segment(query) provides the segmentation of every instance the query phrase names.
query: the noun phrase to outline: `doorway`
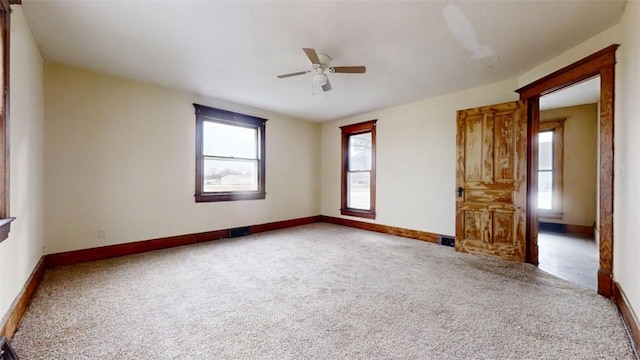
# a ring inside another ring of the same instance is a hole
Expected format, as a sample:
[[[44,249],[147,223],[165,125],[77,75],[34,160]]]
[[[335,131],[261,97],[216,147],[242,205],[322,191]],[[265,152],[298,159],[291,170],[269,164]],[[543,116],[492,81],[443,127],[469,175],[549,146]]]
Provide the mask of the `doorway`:
[[[597,291],[598,257],[599,253],[595,238],[597,226],[597,155],[598,104],[600,97],[600,77],[595,77],[541,97],[540,102],[539,130],[537,139],[538,145],[538,187],[537,191],[539,268],[552,274],[592,290]]]
[[[540,98],[544,96],[597,76],[600,78],[600,91],[598,117],[599,122],[598,127],[598,205],[597,209],[599,264],[597,280],[597,292],[606,297],[613,297],[613,157],[614,148],[613,144],[615,67],[615,52],[619,45],[614,44],[517,90],[521,99],[527,102],[528,133],[527,166],[527,192],[529,201],[527,205],[527,227],[526,232],[527,262],[539,265],[538,242],[538,211],[537,206],[538,170],[538,149],[537,136],[540,129]]]

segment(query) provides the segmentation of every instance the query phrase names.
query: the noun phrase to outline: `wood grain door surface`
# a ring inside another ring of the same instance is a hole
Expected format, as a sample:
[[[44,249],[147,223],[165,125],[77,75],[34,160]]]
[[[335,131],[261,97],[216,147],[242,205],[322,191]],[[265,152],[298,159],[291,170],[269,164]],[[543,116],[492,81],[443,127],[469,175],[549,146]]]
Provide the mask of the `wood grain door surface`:
[[[526,258],[525,236],[526,232],[526,214],[527,196],[526,179],[527,119],[525,102],[520,101],[457,111],[457,156],[456,233],[455,247],[457,251],[484,254],[515,261],[524,262]]]

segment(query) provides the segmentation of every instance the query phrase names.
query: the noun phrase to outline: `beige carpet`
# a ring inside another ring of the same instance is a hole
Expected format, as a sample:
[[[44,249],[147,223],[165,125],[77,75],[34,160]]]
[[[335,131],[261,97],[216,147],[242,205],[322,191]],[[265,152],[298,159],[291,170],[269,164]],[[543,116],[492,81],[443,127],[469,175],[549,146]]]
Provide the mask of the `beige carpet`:
[[[244,237],[49,270],[11,344],[23,359],[462,359],[634,359],[627,335],[612,303],[594,293],[529,266],[453,252],[452,248],[322,223]]]

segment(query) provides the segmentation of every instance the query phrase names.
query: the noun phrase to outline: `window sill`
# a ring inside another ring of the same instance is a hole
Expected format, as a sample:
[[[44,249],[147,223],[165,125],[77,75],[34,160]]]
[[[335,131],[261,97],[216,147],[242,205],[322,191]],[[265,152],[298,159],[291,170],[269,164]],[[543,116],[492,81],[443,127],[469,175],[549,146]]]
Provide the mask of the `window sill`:
[[[7,239],[10,231],[10,223],[16,219],[17,218],[11,217],[9,218],[0,219],[0,242],[1,242]]]
[[[205,202],[217,202],[230,201],[253,200],[266,199],[266,192],[252,192],[250,193],[231,193],[209,194],[196,194],[195,199],[196,203]]]
[[[358,217],[371,219],[375,219],[376,214],[370,211],[353,209],[340,209],[342,215]]]

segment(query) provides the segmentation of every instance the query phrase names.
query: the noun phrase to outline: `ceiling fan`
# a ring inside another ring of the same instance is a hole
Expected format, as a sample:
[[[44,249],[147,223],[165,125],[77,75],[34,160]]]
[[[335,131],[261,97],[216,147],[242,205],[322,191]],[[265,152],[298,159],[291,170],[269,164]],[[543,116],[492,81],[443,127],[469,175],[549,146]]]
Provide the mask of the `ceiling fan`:
[[[315,49],[307,48],[303,48],[303,50],[313,65],[312,70],[303,71],[285,74],[277,76],[279,79],[295,76],[313,73],[312,82],[314,86],[322,86],[322,90],[326,92],[332,89],[330,82],[326,73],[366,73],[366,66],[342,66],[330,67],[331,58],[327,55],[323,54],[318,54]]]

